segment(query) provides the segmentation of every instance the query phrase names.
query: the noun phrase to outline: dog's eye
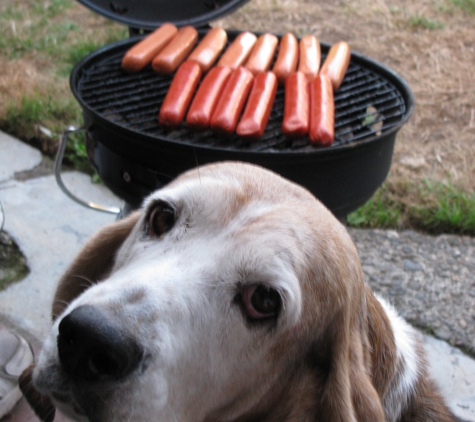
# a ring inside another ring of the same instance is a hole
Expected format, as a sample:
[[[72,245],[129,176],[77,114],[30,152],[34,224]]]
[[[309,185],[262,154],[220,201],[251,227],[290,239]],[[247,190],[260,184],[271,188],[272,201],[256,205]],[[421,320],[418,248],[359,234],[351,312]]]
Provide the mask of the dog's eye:
[[[252,319],[262,319],[277,316],[279,310],[281,306],[281,299],[279,294],[275,290],[263,285],[253,285],[245,288],[242,292],[242,301],[246,314]]]
[[[175,212],[170,206],[163,202],[159,202],[154,206],[149,214],[147,228],[147,232],[148,236],[153,237],[159,237],[169,231],[173,226],[175,222]]]

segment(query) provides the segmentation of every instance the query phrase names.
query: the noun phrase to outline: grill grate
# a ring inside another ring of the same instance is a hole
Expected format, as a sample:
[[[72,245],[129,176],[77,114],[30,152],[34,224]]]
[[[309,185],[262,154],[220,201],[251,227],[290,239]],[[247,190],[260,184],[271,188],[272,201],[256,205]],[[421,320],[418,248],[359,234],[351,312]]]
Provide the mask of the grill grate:
[[[162,128],[158,123],[158,113],[171,81],[171,77],[157,76],[149,66],[137,74],[130,75],[121,70],[121,59],[126,50],[125,47],[110,54],[101,56],[101,60],[96,61],[86,68],[83,67],[77,84],[78,93],[86,105],[104,118],[120,126],[160,139],[166,139],[184,143],[235,150],[262,151],[297,151],[316,150],[309,143],[308,138],[289,140],[281,133],[281,128],[284,104],[284,89],[279,87],[269,121],[263,137],[257,141],[251,142],[242,139],[235,135],[228,137],[221,136],[209,131],[198,133],[188,131],[185,124],[172,131]],[[379,135],[400,124],[406,113],[405,101],[398,89],[389,81],[379,74],[352,61],[342,84],[335,94],[335,140],[333,147]]]

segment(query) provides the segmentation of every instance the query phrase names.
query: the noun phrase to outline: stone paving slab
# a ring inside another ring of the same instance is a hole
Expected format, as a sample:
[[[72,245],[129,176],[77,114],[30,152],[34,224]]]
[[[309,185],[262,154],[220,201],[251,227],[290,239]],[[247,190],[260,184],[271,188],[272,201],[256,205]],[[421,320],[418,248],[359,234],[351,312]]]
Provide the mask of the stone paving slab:
[[[365,230],[349,229],[359,252],[366,280],[373,290],[389,300],[409,322],[434,334],[439,338],[475,355],[475,238],[451,235],[430,236],[410,231],[397,232],[390,230]]]
[[[15,172],[26,170],[28,166],[35,167],[41,160],[36,158],[32,148],[12,138],[0,137],[0,148],[8,153],[19,152],[26,158],[31,152],[32,157],[21,166],[13,160],[3,160],[4,167],[2,172],[4,179],[0,181],[0,198],[4,214],[4,230],[10,234],[26,257],[30,273],[25,279],[8,287],[0,293],[0,314],[12,323],[22,329],[33,333],[39,338],[43,338],[49,327],[52,297],[59,277],[87,239],[105,224],[115,220],[115,216],[87,209],[72,201],[58,188],[54,176],[40,177],[20,182],[14,179]],[[120,206],[121,201],[115,197],[102,185],[92,183],[89,176],[76,172],[63,174],[64,183],[80,197],[108,205]],[[14,148],[9,143],[18,143]]]
[[[0,131],[0,183],[12,178],[15,172],[18,172],[30,169],[38,165],[42,159],[42,155],[38,150],[34,149],[10,136]]]
[[[445,342],[426,335],[425,338],[425,343],[428,361],[431,367],[431,375],[439,385],[442,393],[446,399],[448,404],[456,415],[468,421],[475,421],[475,360],[466,355],[458,349],[451,346]]]

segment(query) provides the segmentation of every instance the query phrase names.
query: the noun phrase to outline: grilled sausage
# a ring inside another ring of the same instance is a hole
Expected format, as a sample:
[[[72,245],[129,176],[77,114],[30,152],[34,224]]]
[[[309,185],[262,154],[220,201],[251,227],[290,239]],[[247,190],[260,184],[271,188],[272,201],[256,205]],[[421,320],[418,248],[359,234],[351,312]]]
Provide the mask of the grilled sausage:
[[[211,117],[218,101],[220,93],[222,92],[223,88],[226,83],[231,72],[231,69],[227,67],[213,67],[206,75],[203,79],[190,106],[186,120],[187,125],[194,130],[204,130],[209,128]]]
[[[152,61],[152,60],[170,41],[178,31],[175,25],[169,23],[165,23],[127,51],[122,60],[122,66],[128,73],[134,73],[139,71]]]
[[[174,77],[167,93],[160,109],[159,116],[159,123],[164,126],[169,127],[176,127],[183,121],[187,108],[198,84],[202,73],[200,67],[196,62],[188,60],[181,64]]]
[[[298,61],[298,53],[299,51],[298,42],[295,36],[290,33],[286,33],[280,40],[278,56],[272,70],[276,76],[279,83],[283,84],[288,76],[296,70]]]
[[[319,70],[321,58],[321,52],[320,45],[317,38],[311,35],[307,35],[302,38],[299,43],[299,61],[298,70],[306,75],[309,82],[311,82],[317,75]]]
[[[253,75],[249,70],[243,67],[237,67],[230,75],[213,113],[210,123],[211,129],[229,135],[233,133],[235,129],[242,110],[246,101],[250,89],[253,81]]]
[[[226,66],[235,69],[242,65],[246,61],[250,54],[255,44],[257,39],[256,35],[249,32],[243,32],[237,36],[221,57],[216,66]]]
[[[258,73],[254,78],[254,80],[245,109],[236,129],[236,133],[240,136],[247,138],[254,139],[260,138],[263,134],[270,116],[277,90],[278,83],[275,74],[271,72]]]
[[[345,42],[342,41],[335,44],[331,47],[319,73],[326,75],[330,78],[334,90],[336,90],[340,87],[350,62],[351,54],[349,45]]]
[[[257,40],[247,61],[246,62],[245,67],[251,71],[255,75],[261,72],[266,72],[269,68],[275,52],[278,42],[278,38],[272,34],[267,33],[260,36]]]
[[[285,79],[285,90],[284,111],[282,127],[282,131],[284,135],[290,138],[301,137],[305,136],[308,132],[309,126],[309,83],[306,76],[301,72],[295,72]]]
[[[310,112],[309,135],[310,142],[316,145],[323,145],[328,146],[332,144],[334,140],[334,104],[333,89],[331,81],[326,75],[318,75],[310,84]]]
[[[212,28],[200,42],[196,48],[192,52],[188,58],[188,60],[196,61],[200,66],[203,73],[206,73],[211,67],[227,43],[227,34],[225,30],[221,28]]]
[[[196,29],[191,26],[185,26],[180,29],[169,43],[152,61],[152,66],[155,71],[162,74],[169,74],[174,72],[187,57],[196,43],[198,38],[198,33]]]

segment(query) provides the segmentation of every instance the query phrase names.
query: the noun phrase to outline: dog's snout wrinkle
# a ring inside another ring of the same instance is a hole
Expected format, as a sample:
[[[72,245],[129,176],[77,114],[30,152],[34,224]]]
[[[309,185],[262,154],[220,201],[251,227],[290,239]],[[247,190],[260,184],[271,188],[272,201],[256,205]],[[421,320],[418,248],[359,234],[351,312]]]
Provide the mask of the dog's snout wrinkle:
[[[59,333],[57,339],[58,351],[61,365],[64,371],[72,377],[90,381],[106,380],[123,378],[135,370],[142,360],[143,351],[139,344],[114,321],[98,308],[90,305],[83,305],[75,309],[63,319],[59,325]]]

